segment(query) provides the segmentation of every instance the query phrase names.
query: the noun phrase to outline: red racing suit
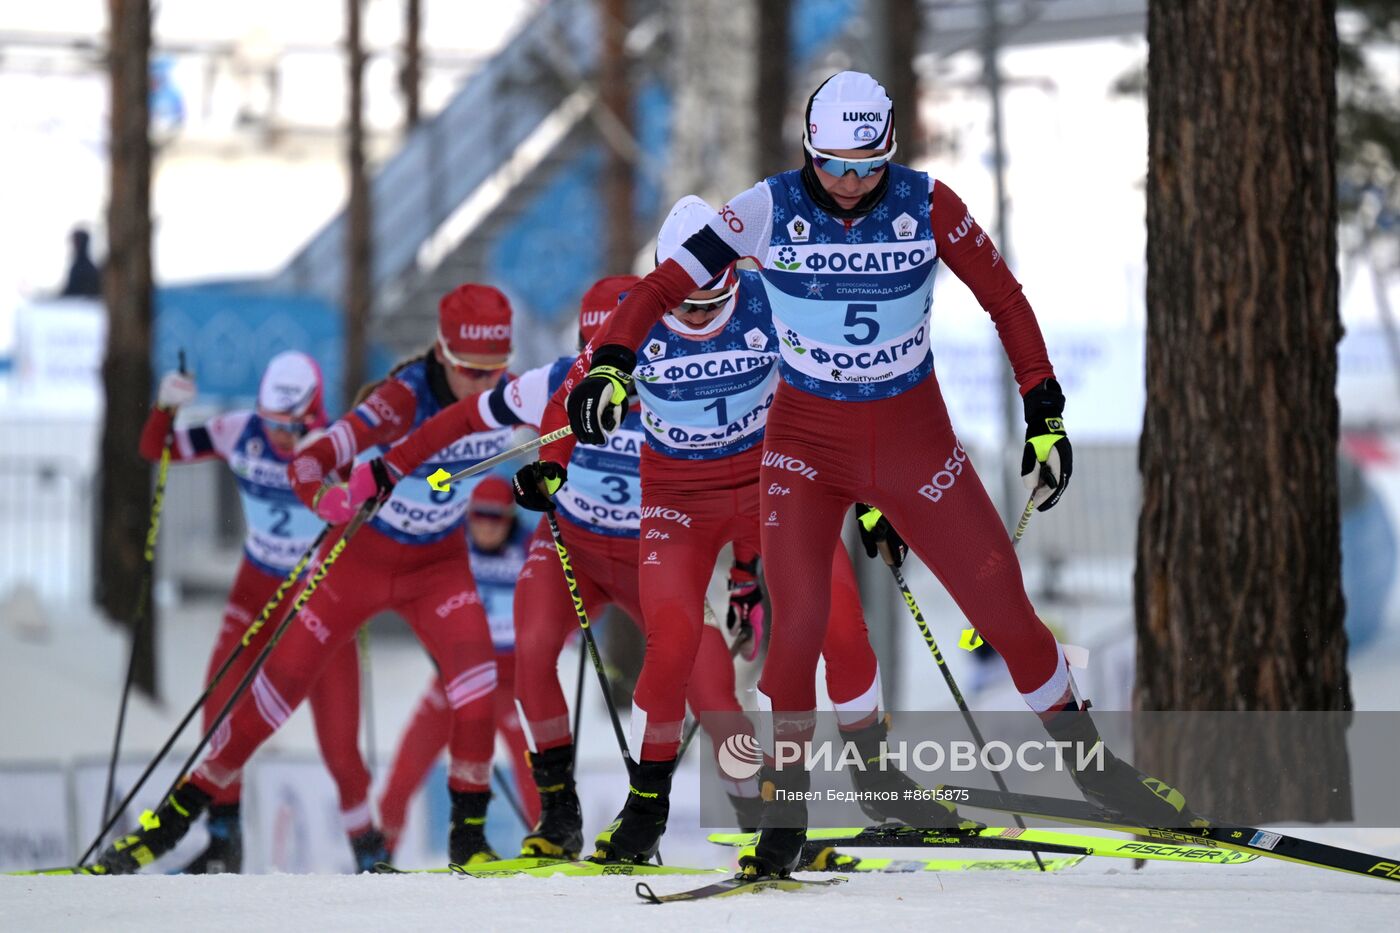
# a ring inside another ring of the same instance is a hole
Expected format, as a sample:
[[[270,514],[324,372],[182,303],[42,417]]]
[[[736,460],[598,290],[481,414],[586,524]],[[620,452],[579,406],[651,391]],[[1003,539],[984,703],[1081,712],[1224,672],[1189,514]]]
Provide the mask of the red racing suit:
[[[291,455],[283,455],[269,442],[256,412],[238,411],[219,415],[202,425],[173,429],[172,462],[194,462],[215,458],[228,462],[239,484],[249,533],[207,666],[206,684],[221,667],[323,524],[292,496],[285,472]],[[346,832],[354,836],[372,823],[368,799],[370,775],[358,748],[360,671],[354,644],[348,643],[334,653],[308,694],[321,755],[338,789]],[[252,638],[204,702],[202,713],[207,730],[271,635],[273,625],[268,623]],[[149,461],[159,460],[166,435],[172,433],[172,413],[155,407],[143,428],[139,452]],[[214,804],[233,804],[241,798],[241,779],[236,778],[213,795]],[[287,607],[296,593],[292,588],[281,605]]]
[[[250,694],[235,710],[191,780],[211,795],[229,784],[258,745],[286,720],[328,661],[352,641],[359,626],[373,614],[394,610],[412,627],[434,661],[452,709],[448,782],[452,791],[488,791],[494,738],[495,659],[487,620],[471,576],[462,521],[468,492],[432,500],[422,496],[427,483],[415,476],[406,480],[371,521],[358,531],[294,621],[251,685]],[[356,453],[399,443],[418,425],[454,400],[441,368],[430,353],[397,371],[293,461],[290,471],[297,494],[308,499],[326,476],[347,471]],[[481,439],[480,443],[445,447],[425,459],[424,470],[457,469],[499,453],[509,440],[504,434]]]
[[[869,213],[856,220],[840,221],[812,202],[797,171],[775,176],[738,196],[627,295],[593,342],[640,348],[658,318],[742,256],[756,257],[780,344],[782,383],[768,415],[760,484],[763,544],[774,615],[770,647],[760,686],[775,710],[806,714],[815,704],[813,674],[829,617],[829,587],[812,584],[823,578],[845,514],[853,502],[863,501],[884,511],[913,551],[932,569],[971,622],[1004,658],[1014,682],[1032,709],[1040,713],[1062,702],[1070,684],[1062,653],[1030,605],[1007,533],[950,425],[933,373],[928,337],[934,267],[941,261],[968,286],[992,317],[1023,392],[1053,375],[1035,315],[998,251],[951,189],[921,173],[891,163],[884,193]],[[568,422],[562,404],[552,406],[543,431]],[[578,365],[561,391],[566,393],[587,371]]]

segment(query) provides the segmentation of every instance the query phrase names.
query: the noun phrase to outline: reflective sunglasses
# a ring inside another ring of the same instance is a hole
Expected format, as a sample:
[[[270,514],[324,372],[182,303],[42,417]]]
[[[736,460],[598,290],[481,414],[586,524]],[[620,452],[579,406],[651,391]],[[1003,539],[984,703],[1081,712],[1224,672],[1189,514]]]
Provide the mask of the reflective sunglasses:
[[[293,435],[298,438],[303,437],[310,432],[310,424],[305,420],[293,417],[288,415],[259,412],[260,417],[267,429],[285,432]]]
[[[854,172],[858,178],[864,178],[885,168],[898,148],[893,141],[889,150],[877,156],[860,159],[841,159],[822,152],[814,148],[808,138],[804,135],[803,143],[806,150],[812,158],[815,165],[827,174],[840,178],[848,172]]]
[[[692,312],[707,312],[721,310],[723,305],[733,297],[736,286],[730,286],[721,293],[713,298],[699,299],[687,299],[680,304],[677,310]]]
[[[707,312],[719,309],[734,296],[738,286],[738,279],[732,264],[696,291],[708,291],[718,289],[724,289],[719,294],[711,298],[697,299],[688,298],[680,303],[676,311]]]

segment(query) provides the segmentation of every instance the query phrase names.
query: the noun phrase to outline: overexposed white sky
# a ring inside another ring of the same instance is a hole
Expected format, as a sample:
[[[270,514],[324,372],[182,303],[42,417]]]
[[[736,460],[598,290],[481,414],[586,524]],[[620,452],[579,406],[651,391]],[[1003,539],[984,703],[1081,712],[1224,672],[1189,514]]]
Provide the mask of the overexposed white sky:
[[[178,146],[166,151],[156,166],[153,196],[156,274],[164,282],[264,274],[279,268],[340,206],[346,193],[339,132],[346,102],[343,0],[244,0],[236,5],[193,0],[162,0],[154,27],[158,47],[236,45],[247,62],[278,62],[278,116],[304,130],[295,143],[270,151],[257,145],[256,131],[239,127],[239,109],[263,101],[266,85],[257,75],[235,70],[229,57],[178,53],[169,56],[173,81],[184,100],[187,121]],[[67,233],[76,223],[93,227],[101,258],[107,183],[106,147],[108,103],[105,73],[95,58],[18,44],[6,50],[0,74],[0,198],[4,218],[0,230],[0,331],[6,330],[13,299],[49,294],[61,285],[68,261]],[[541,0],[424,0],[423,47],[431,62],[422,80],[425,113],[440,110],[476,63],[494,52],[541,4]],[[57,44],[87,37],[100,40],[107,26],[105,0],[63,0],[53,3],[0,5],[0,34],[50,38]],[[368,125],[384,134],[383,145],[391,145],[402,119],[394,55],[371,58],[366,77]],[[368,0],[363,28],[369,50],[395,48],[402,38],[402,3],[397,0]]]

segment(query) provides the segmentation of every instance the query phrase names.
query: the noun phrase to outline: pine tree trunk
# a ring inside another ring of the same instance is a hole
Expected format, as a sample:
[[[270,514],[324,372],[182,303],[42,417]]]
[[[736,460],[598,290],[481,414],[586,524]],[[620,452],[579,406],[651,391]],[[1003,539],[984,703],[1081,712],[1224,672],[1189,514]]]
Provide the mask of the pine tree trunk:
[[[1343,618],[1336,463],[1338,411],[1335,389],[1339,324],[1334,161],[1337,45],[1334,0],[1150,0],[1148,24],[1149,161],[1147,211],[1147,403],[1139,456],[1143,492],[1135,585],[1138,646],[1136,704],[1139,710],[1347,710],[1351,703]],[[1351,808],[1342,728],[1313,735],[1305,769],[1296,769],[1297,753],[1264,736],[1255,747],[1230,749],[1230,766],[1219,765],[1220,749],[1187,739],[1189,717],[1152,717],[1159,727],[1137,735],[1138,755],[1147,770],[1178,781],[1200,810],[1229,813],[1248,783],[1244,771],[1267,772],[1291,761],[1281,790],[1294,818],[1342,816]]]
[[[405,134],[410,133],[421,121],[421,85],[422,63],[421,44],[422,22],[421,0],[406,0],[403,55],[399,76],[399,87],[403,97],[405,113]]]
[[[601,35],[601,55],[599,71],[599,105],[608,114],[616,127],[630,137],[633,132],[633,95],[624,42],[630,25],[629,0],[598,0]],[[634,171],[631,156],[613,143],[606,147],[603,183],[603,200],[608,218],[605,257],[605,274],[611,275],[631,272],[638,238],[635,228]]]
[[[785,133],[788,109],[792,102],[791,0],[763,0],[757,4],[757,82],[752,90],[756,120],[757,162],[754,178],[765,178],[791,168],[799,157],[796,141],[791,134]],[[738,193],[737,189],[720,196],[728,197]]]
[[[898,162],[911,165],[923,158],[924,138],[919,111],[919,80],[914,66],[923,28],[923,5],[917,0],[883,0],[883,14],[884,46],[886,50],[885,73],[874,75],[882,82],[893,103],[898,147]]]
[[[348,0],[346,45],[348,94],[347,147],[347,166],[349,185],[345,296],[345,354],[342,404],[347,408],[367,378],[367,333],[372,297],[371,265],[372,259],[371,206],[366,164],[363,116],[363,79],[365,56],[361,33],[361,0]]]
[[[149,56],[151,40],[151,18],[148,0],[109,0],[110,157],[111,187],[107,215],[109,246],[104,275],[104,295],[108,316],[108,337],[102,372],[106,399],[101,448],[97,601],[108,616],[129,626],[136,643],[134,682],[147,695],[156,697],[155,607],[141,592],[149,583],[144,560],[144,545],[150,517],[151,469],[138,454],[139,436],[151,399],[152,282],[150,196],[152,151],[148,133]]]

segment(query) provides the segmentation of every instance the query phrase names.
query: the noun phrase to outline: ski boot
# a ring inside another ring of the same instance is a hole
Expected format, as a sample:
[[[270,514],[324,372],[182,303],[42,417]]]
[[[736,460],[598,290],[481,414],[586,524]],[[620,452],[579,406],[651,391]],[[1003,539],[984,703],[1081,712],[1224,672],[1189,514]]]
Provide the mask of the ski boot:
[[[490,848],[484,833],[487,808],[491,795],[489,791],[475,792],[450,791],[451,805],[451,829],[449,837],[449,863],[456,865],[474,865],[498,860],[499,856]]]
[[[670,786],[677,762],[675,758],[665,761],[643,761],[630,768],[631,778],[627,800],[617,817],[595,840],[596,851],[588,860],[598,862],[627,862],[642,864],[653,858],[659,847],[660,839],[665,830],[669,809]]]
[[[375,872],[377,864],[390,862],[391,858],[385,838],[381,831],[372,826],[349,837],[356,873]]]
[[[181,874],[206,874],[241,873],[243,852],[241,830],[240,803],[211,805],[209,809],[207,823],[210,843],[203,852],[181,870]]]
[[[1087,800],[1097,806],[1116,811],[1145,826],[1160,828],[1187,828],[1204,822],[1188,808],[1184,794],[1157,778],[1146,775],[1114,755],[1105,744],[1088,712],[1088,706],[1071,701],[1044,721],[1047,732],[1056,740],[1071,743],[1064,755],[1073,779]],[[1090,758],[1081,769],[1080,762],[1092,754],[1097,746],[1102,751],[1101,763]]]
[[[98,864],[105,874],[132,874],[155,861],[175,847],[188,831],[192,823],[209,805],[211,797],[192,783],[186,782],[177,787],[155,812],[145,810],[140,817],[141,829],[112,842],[98,858]]]
[[[531,832],[522,840],[521,855],[567,859],[578,859],[583,843],[581,808],[573,777],[574,745],[568,744],[537,753],[531,752],[528,757],[541,802],[540,818]]]
[[[756,844],[741,851],[739,861],[740,873],[745,877],[786,877],[799,866],[805,843],[808,818],[806,802],[802,795],[810,789],[810,773],[802,766],[779,770],[766,770],[762,787],[764,804],[759,825],[759,836]]]
[[[857,792],[863,792],[858,804],[865,815],[878,823],[894,821],[920,829],[980,829],[983,824],[963,818],[951,802],[932,798],[932,792],[924,788],[899,769],[884,766],[884,751],[889,723],[883,718],[860,730],[842,733],[842,738],[854,744],[866,768],[852,773]],[[868,799],[864,794],[874,795],[875,799]]]

